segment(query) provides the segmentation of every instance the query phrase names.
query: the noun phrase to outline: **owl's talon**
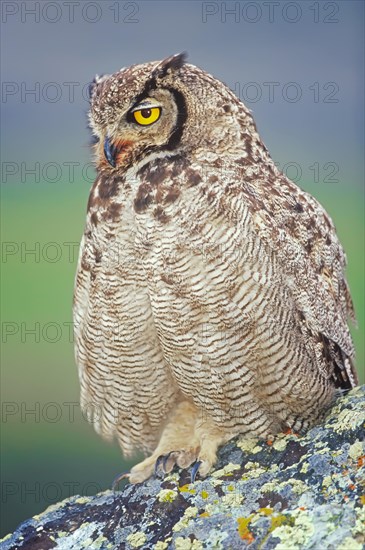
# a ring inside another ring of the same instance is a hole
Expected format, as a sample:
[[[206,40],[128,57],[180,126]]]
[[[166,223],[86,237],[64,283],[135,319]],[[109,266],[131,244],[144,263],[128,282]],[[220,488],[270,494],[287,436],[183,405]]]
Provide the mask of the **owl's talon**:
[[[160,471],[159,473],[160,468],[164,471],[164,462],[166,455],[160,455],[157,459],[155,463],[154,469],[154,473],[155,477],[160,477]],[[162,464],[162,469],[161,466],[161,462]]]
[[[112,483],[111,491],[116,491],[118,485],[120,481],[124,479],[129,478],[130,474],[130,472],[123,472],[115,477]]]
[[[167,468],[167,463],[169,459],[171,456],[176,451],[171,451],[165,455],[163,459],[163,461],[162,468],[165,474],[170,472],[173,468],[175,466],[176,462],[174,461],[171,468]]]
[[[194,483],[195,481],[196,476],[200,467],[202,463],[202,461],[196,461],[191,470],[191,483]]]

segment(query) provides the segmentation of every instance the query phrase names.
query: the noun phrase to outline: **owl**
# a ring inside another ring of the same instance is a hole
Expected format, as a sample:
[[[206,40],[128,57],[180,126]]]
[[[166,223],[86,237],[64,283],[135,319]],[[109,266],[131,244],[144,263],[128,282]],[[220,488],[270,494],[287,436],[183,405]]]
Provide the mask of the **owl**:
[[[251,113],[227,86],[204,71],[186,62],[186,54],[178,54],[160,61],[131,66],[109,76],[96,77],[90,88],[90,118],[97,175],[89,196],[85,231],[81,242],[74,294],[75,345],[81,390],[81,404],[98,433],[110,440],[116,438],[125,457],[141,450],[147,457],[125,474],[132,483],[142,482],[156,471],[169,472],[175,467],[191,468],[191,476],[206,476],[216,461],[218,447],[239,434],[263,439],[289,428],[299,433],[318,421],[340,391],[357,385],[357,377],[353,362],[354,351],[347,321],[355,315],[344,272],[346,259],[332,222],[322,206],[279,171],[259,136]]]

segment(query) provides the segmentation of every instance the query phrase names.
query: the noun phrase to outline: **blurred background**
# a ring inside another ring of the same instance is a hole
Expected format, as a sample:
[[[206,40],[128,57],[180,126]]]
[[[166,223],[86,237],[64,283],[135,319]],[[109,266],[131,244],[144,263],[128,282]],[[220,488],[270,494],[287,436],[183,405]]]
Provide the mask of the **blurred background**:
[[[1,320],[2,324],[2,417],[1,421],[2,451],[2,535],[14,529],[19,522],[45,509],[48,505],[74,494],[92,494],[110,487],[113,477],[133,464],[124,462],[116,445],[107,444],[98,437],[80,413],[78,377],[73,354],[71,307],[79,239],[83,230],[88,193],[94,176],[88,144],[90,136],[86,126],[87,85],[95,74],[111,73],[131,64],[160,59],[187,49],[190,60],[226,83],[253,111],[261,136],[276,162],[300,186],[318,198],[332,216],[348,257],[348,277],[358,316],[359,328],[353,331],[360,377],[364,383],[364,193],[363,33],[363,3],[358,1],[316,2],[206,2],[191,1],[79,2],[2,2],[2,264]]]

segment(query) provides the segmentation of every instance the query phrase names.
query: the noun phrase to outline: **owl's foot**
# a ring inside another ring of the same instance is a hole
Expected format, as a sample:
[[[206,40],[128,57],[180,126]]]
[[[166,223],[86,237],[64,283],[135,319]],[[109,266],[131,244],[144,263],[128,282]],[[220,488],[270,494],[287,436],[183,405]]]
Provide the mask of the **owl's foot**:
[[[132,468],[129,474],[129,481],[133,484],[137,483],[141,483],[150,477],[151,477],[154,472],[155,464],[156,460],[155,453],[149,457]]]
[[[127,477],[131,483],[140,483],[149,478],[154,473],[157,477],[161,471],[166,474],[172,471],[175,466],[182,468],[187,468],[196,461],[199,451],[199,447],[178,451],[168,451],[163,454],[160,454],[161,447],[159,446],[155,452],[149,457],[140,463],[133,467],[129,473],[124,475],[123,477]],[[121,478],[119,475],[116,479],[117,484]]]
[[[157,460],[155,464],[155,475],[159,475],[160,469],[165,473],[170,473],[173,469],[176,466],[183,469],[187,468],[197,460],[198,454],[200,449],[199,447],[195,447],[185,450],[171,451],[165,455],[161,455]]]
[[[165,455],[159,456],[155,464],[155,475],[158,475],[161,469],[164,473],[168,473],[176,466],[184,469],[194,464],[191,470],[191,482],[194,483],[198,473],[201,478],[206,477],[216,462],[217,458],[217,451],[219,446],[231,438],[225,434],[210,421],[201,422],[197,420],[194,430],[194,437],[196,445],[185,450],[172,451]]]
[[[222,433],[219,429],[208,422],[197,426],[196,433],[200,441],[200,450],[196,462],[191,471],[191,482],[194,483],[198,472],[201,478],[206,477],[216,462],[217,460],[217,451],[220,446],[230,439],[230,437]]]
[[[155,464],[155,476],[158,476],[160,474],[160,470],[162,470],[164,474],[171,472],[175,466],[185,469],[194,463],[194,464],[191,470],[191,483],[195,482],[196,475],[202,463],[201,461],[197,461],[196,458],[198,453],[196,449],[195,451],[173,451],[165,455],[161,455],[157,460]]]
[[[209,472],[216,460],[216,455],[211,454],[209,458],[200,452],[200,448],[196,447],[187,450],[171,451],[164,455],[159,455],[155,461],[156,453],[142,462],[133,467],[130,472],[125,472],[117,476],[114,480],[112,486],[112,491],[116,490],[120,482],[124,479],[128,479],[130,483],[140,483],[146,480],[154,473],[156,477],[160,475],[161,471],[165,474],[170,473],[175,466],[184,470],[193,464],[191,471],[191,483],[194,483],[198,472],[201,477],[205,477]]]
[[[153,454],[140,463],[133,467],[129,473],[129,481],[132,483],[140,483],[147,479],[154,473],[155,469],[158,473],[163,464],[163,471],[166,473],[170,472],[176,464],[180,467],[186,467],[195,462],[199,448],[199,442],[195,436],[194,432],[197,419],[197,409],[191,402],[184,401],[179,403],[169,418],[169,420],[163,432],[159,443]]]
[[[155,464],[155,476],[159,476],[161,469],[164,474],[170,473],[176,465],[179,468],[185,469],[194,464],[191,471],[191,482],[194,484],[197,473],[199,472],[200,477],[206,477],[212,467],[216,461],[216,454],[213,452],[204,452],[199,447],[191,449],[187,450],[172,451],[165,455],[159,456]]]
[[[131,483],[140,483],[146,480],[154,473],[158,475],[161,471],[165,474],[171,472],[175,466],[186,469],[194,463],[191,473],[191,479],[193,483],[198,472],[201,478],[207,475],[216,461],[218,447],[230,439],[234,434],[228,436],[218,427],[208,419],[202,420],[197,409],[192,403],[185,401],[178,404],[170,418],[162,434],[159,444],[152,455],[133,467],[124,477],[128,477]]]

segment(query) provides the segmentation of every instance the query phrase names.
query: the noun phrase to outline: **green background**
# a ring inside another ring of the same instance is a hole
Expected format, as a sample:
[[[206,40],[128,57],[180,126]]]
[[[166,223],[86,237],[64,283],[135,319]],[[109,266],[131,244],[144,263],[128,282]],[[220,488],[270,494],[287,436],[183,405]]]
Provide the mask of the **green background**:
[[[132,465],[123,460],[116,445],[103,442],[82,416],[78,407],[79,389],[70,328],[72,297],[77,254],[76,246],[82,234],[91,176],[86,180],[80,168],[90,160],[85,119],[87,103],[78,93],[74,102],[64,97],[53,103],[40,98],[39,102],[16,95],[3,100],[2,162],[16,162],[17,173],[10,177],[3,173],[1,235],[3,244],[1,312],[2,330],[1,374],[2,380],[2,518],[1,529],[4,534],[14,529],[19,522],[43,510],[50,504],[73,494],[90,494],[108,488],[115,475]],[[203,23],[201,2],[139,2],[138,24],[115,25],[104,8],[109,2],[103,2],[103,19],[93,24],[76,17],[72,25],[63,18],[55,24],[22,22],[19,17],[10,18],[3,26],[3,80],[19,83],[58,82],[78,81],[83,86],[97,73],[114,71],[125,65],[163,57],[188,48],[191,62],[203,67],[235,89],[235,82],[301,82],[303,99],[295,103],[284,101],[279,94],[273,102],[266,99],[249,103],[262,136],[274,159],[281,163],[296,162],[303,171],[298,184],[319,199],[333,219],[348,257],[348,277],[357,313],[359,328],[353,331],[360,379],[364,383],[364,232],[363,155],[362,2],[341,2],[337,25],[326,25],[322,20],[314,25],[305,2],[299,2],[303,10],[302,19],[293,25],[279,16],[271,23],[263,19],[254,25],[228,18],[226,24],[215,16]],[[322,84],[333,80],[339,84],[338,103],[314,102],[309,87],[318,81]],[[51,182],[54,172],[50,166],[47,177],[22,174],[21,161],[29,166],[54,162],[63,169],[58,181]],[[324,183],[326,162],[335,162],[339,165],[338,183]],[[80,162],[71,183],[64,162]],[[321,168],[319,182],[314,184],[310,168],[316,161]]]

